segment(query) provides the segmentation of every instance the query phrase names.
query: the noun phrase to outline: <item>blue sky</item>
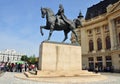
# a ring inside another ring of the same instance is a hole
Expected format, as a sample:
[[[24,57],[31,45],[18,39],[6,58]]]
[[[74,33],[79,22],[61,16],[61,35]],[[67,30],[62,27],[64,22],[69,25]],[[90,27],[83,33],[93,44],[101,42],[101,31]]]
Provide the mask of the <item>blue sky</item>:
[[[42,41],[47,39],[49,31],[47,30],[43,30],[44,34],[44,36],[41,36],[40,33],[39,27],[43,25],[45,25],[46,21],[45,19],[41,18],[40,8],[43,7],[47,7],[51,8],[54,12],[56,14],[58,10],[59,4],[63,4],[65,10],[65,14],[67,17],[68,18],[72,20],[77,17],[81,9],[82,14],[85,16],[88,7],[89,7],[101,1],[102,0],[0,0],[0,51],[4,50],[5,49],[14,49],[18,52],[20,52],[28,55],[29,56],[35,54],[37,57],[39,53],[39,46]],[[55,41],[60,42],[63,40],[64,36],[64,35],[62,31],[58,32],[59,31],[54,31],[52,37],[51,36],[51,41]],[[70,34],[72,33],[69,33],[69,37],[66,42],[66,43],[70,43]]]

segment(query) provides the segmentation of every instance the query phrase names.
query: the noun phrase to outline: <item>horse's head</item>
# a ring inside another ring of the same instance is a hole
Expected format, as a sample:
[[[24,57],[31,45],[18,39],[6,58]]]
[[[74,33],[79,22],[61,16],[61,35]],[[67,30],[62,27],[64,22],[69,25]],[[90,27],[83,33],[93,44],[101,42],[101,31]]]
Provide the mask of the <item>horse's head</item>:
[[[42,8],[41,6],[41,17],[44,18],[46,14],[46,12],[45,8]]]
[[[44,18],[45,16],[45,15],[49,17],[53,16],[52,17],[54,16],[55,17],[54,13],[53,12],[50,8],[42,8],[41,6],[41,17]]]

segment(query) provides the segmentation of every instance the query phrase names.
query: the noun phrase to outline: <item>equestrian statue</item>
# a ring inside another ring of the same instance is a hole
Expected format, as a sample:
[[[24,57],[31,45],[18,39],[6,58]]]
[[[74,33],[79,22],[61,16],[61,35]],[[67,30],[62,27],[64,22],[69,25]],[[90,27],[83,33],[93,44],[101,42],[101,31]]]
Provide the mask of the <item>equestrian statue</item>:
[[[69,37],[67,35],[71,30],[72,32],[75,36],[76,40],[77,43],[78,41],[78,37],[75,31],[73,30],[76,29],[76,21],[79,21],[77,20],[72,21],[68,19],[67,18],[64,14],[64,9],[61,3],[59,6],[59,9],[56,15],[54,15],[53,11],[49,8],[42,8],[41,6],[41,17],[44,18],[45,18],[46,15],[46,26],[40,26],[40,31],[42,36],[43,35],[42,28],[49,30],[50,30],[48,39],[46,40],[50,40],[50,38],[54,30],[60,31],[63,30],[64,32],[65,37],[63,41],[61,42],[63,42]],[[80,24],[81,26],[81,23]]]

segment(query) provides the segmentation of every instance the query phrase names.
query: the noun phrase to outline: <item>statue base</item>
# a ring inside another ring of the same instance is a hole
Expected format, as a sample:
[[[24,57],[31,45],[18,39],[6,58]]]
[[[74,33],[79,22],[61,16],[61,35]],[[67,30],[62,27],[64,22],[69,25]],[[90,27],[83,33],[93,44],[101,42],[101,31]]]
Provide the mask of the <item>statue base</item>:
[[[39,70],[44,71],[69,71],[82,70],[81,53],[81,46],[78,46],[70,44],[60,43],[52,42],[44,41],[46,42],[42,42],[40,46],[39,61]]]
[[[42,42],[40,46],[40,51],[39,56],[40,54],[39,61],[39,69],[36,75],[34,71],[30,72],[26,72],[24,73],[27,77],[32,78],[40,78],[38,79],[42,81],[46,80],[45,81],[49,82],[52,81],[50,82],[56,81],[56,82],[60,81],[60,82],[64,81],[61,79],[63,79],[70,81],[71,79],[71,82],[76,81],[76,79],[78,79],[77,81],[81,80],[81,82],[84,78],[85,81],[89,81],[87,80],[90,79],[90,81],[95,79],[96,77],[97,79],[95,80],[104,80],[107,78],[103,76],[98,73],[89,72],[86,70],[82,70],[82,66],[81,59],[82,61],[81,54],[81,47],[79,46],[68,44],[52,42],[48,42],[44,41],[46,42]],[[42,80],[43,78],[44,80]]]

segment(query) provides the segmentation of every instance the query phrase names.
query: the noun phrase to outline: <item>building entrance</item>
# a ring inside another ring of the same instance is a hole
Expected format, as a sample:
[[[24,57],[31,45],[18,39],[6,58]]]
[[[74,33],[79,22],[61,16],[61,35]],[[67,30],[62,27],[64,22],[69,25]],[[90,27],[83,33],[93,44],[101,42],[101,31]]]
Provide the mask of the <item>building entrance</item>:
[[[97,61],[98,71],[102,71],[103,66],[102,57],[102,56],[98,57],[97,56]]]
[[[107,72],[111,71],[112,63],[112,61],[111,56],[106,56],[106,70]]]
[[[89,69],[87,70],[91,71],[94,71],[94,61],[93,57],[89,57],[88,59],[89,65]]]

